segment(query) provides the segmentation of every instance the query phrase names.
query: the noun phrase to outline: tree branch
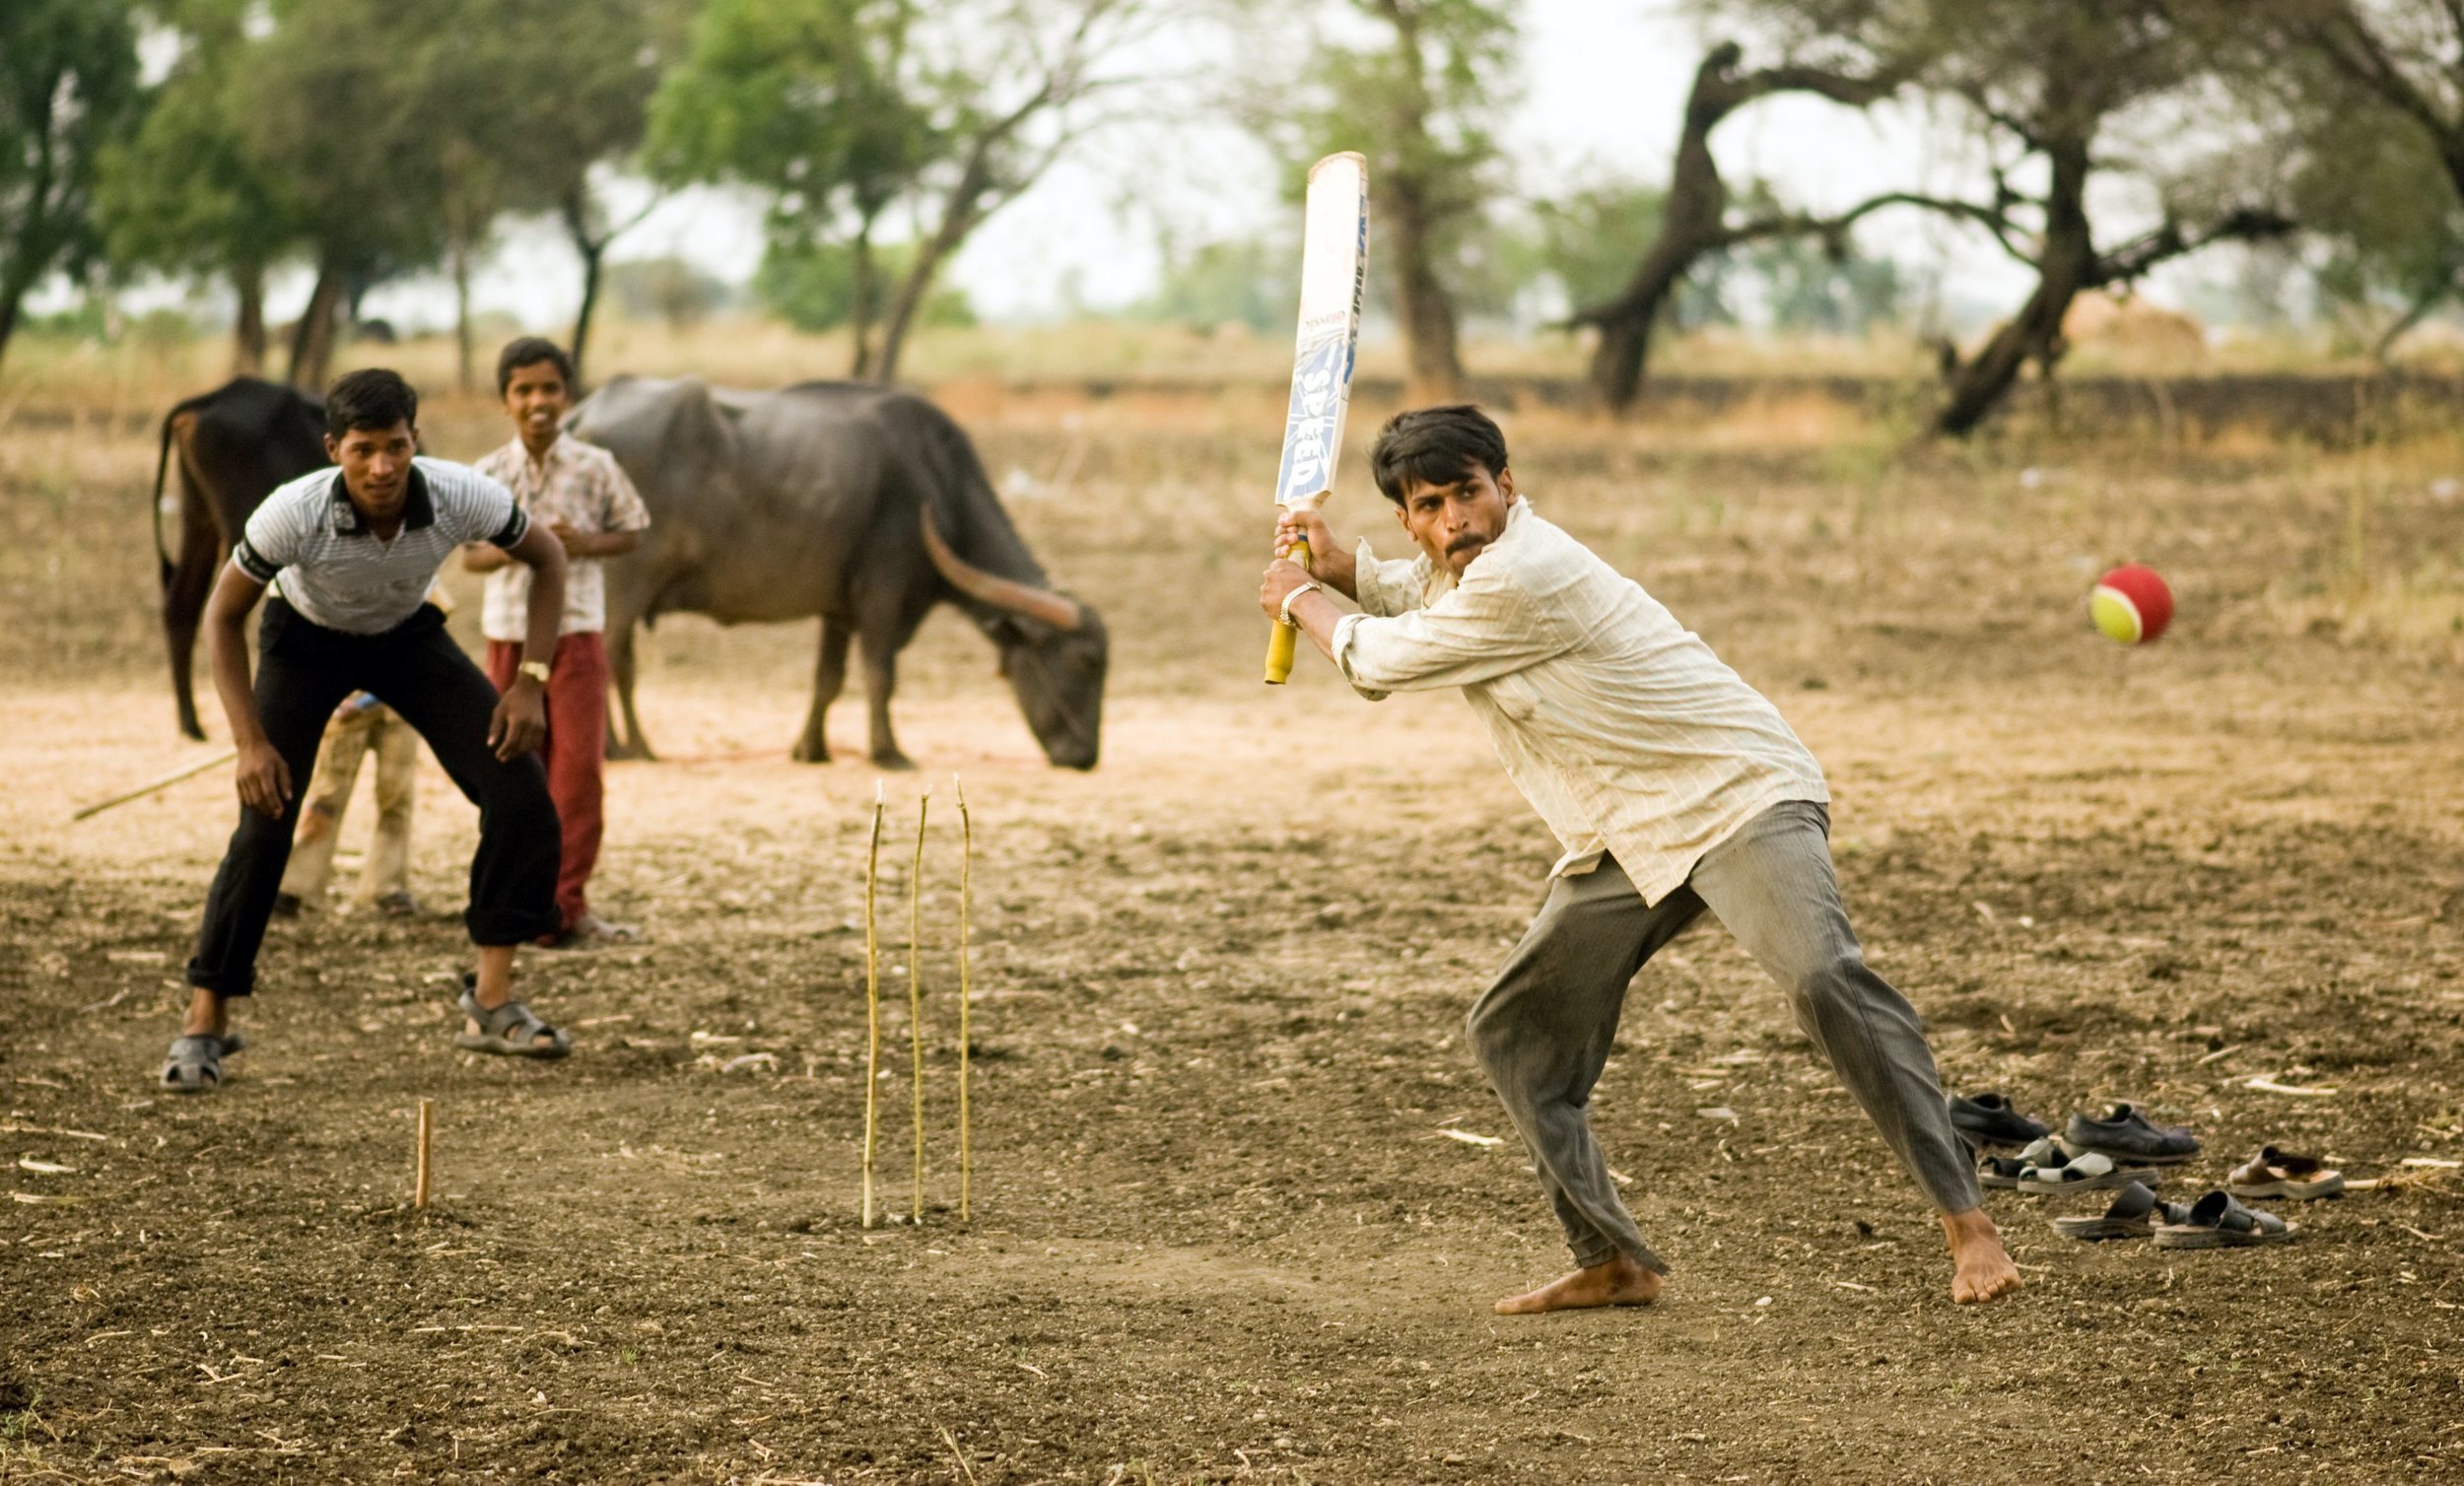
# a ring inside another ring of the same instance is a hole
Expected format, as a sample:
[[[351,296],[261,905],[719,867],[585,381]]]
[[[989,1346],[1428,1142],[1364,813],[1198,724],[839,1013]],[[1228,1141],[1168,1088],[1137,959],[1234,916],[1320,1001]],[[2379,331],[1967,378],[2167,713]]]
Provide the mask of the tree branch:
[[[2304,24],[2298,29],[2331,63],[2384,101],[2422,123],[2448,152],[2454,151],[2464,127],[2441,112],[2433,101],[2404,72],[2377,36],[2344,0],[2338,0],[2329,18]]]
[[[2178,222],[2169,220],[2155,231],[2096,257],[2084,278],[2084,287],[2100,288],[2136,280],[2159,263],[2222,240],[2267,241],[2292,234],[2296,224],[2280,214],[2263,208],[2244,208],[2232,212],[2201,234],[2186,234]]]

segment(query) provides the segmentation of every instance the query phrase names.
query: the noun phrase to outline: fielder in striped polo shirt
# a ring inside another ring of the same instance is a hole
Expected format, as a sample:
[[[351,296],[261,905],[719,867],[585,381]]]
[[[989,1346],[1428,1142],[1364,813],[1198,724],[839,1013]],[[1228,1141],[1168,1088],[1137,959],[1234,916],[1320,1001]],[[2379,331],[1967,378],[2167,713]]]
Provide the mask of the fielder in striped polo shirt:
[[[1827,846],[1827,790],[1819,767],[1775,709],[1637,584],[1536,512],[1518,494],[1501,430],[1472,406],[1404,412],[1386,425],[1372,453],[1372,473],[1422,555],[1381,564],[1365,543],[1348,555],[1314,511],[1286,514],[1260,594],[1266,612],[1299,625],[1362,696],[1458,686],[1483,720],[1506,770],[1563,844],[1541,913],[1470,1015],[1468,1040],[1527,1147],[1576,1258],[1575,1272],[1494,1308],[1503,1315],[1653,1302],[1668,1266],[1647,1248],[1617,1189],[1585,1109],[1612,1047],[1628,983],[1648,960],[1708,908],[1787,991],[1794,1014],[1938,1209],[1954,1260],[1953,1301],[1984,1302],[2019,1286],[1948,1110],[1920,1022],[1906,999],[1867,966],[1842,907]],[[1311,561],[1306,573],[1285,555],[1305,537]],[[1329,586],[1359,602],[1349,615],[1324,593]]]
[[[253,992],[258,952],[292,846],[300,800],[329,714],[353,691],[371,692],[422,734],[452,780],[481,810],[465,923],[478,955],[459,1001],[466,1020],[456,1045],[507,1056],[561,1057],[571,1049],[568,1034],[544,1023],[511,993],[514,947],[555,930],[560,827],[535,751],[545,733],[544,691],[566,574],[559,541],[529,523],[505,487],[462,465],[417,456],[417,394],[392,371],[367,370],[340,378],[325,398],[326,450],[337,464],[278,487],[250,517],[209,599],[204,622],[214,682],[236,744],[240,821],[209,893],[196,952],[186,967],[192,1002],[159,1079],[169,1092],[201,1093],[220,1087],[223,1059],[243,1046],[230,1024],[230,1002]],[[489,541],[531,569],[538,595],[518,680],[502,697],[448,635],[427,594],[445,561],[465,542]],[[252,678],[244,642],[247,616],[269,591]]]

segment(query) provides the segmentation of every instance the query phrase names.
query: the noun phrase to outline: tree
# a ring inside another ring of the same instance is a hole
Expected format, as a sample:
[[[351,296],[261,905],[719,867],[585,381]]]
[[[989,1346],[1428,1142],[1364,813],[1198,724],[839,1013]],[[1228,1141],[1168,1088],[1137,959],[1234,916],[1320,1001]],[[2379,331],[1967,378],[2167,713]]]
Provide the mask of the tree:
[[[240,145],[270,177],[282,181],[315,271],[314,286],[293,336],[287,374],[294,386],[322,386],[335,349],[339,318],[354,286],[404,266],[438,262],[446,242],[446,114],[461,105],[431,83],[437,52],[471,43],[458,0],[275,0],[271,31],[256,41],[232,86],[240,92]]]
[[[1726,41],[1712,48],[1696,71],[1683,110],[1681,127],[1655,232],[1622,288],[1613,298],[1587,302],[1571,322],[1597,328],[1600,337],[1590,367],[1594,391],[1604,405],[1620,413],[1630,407],[1641,389],[1652,334],[1674,296],[1705,260],[1746,244],[1794,235],[1822,234],[1833,258],[1845,257],[1846,228],[1874,204],[1827,222],[1769,206],[1742,215],[1732,210],[1732,196],[1710,146],[1713,131],[1736,111],[1761,99],[1792,92],[1810,93],[1852,107],[1866,107],[1893,94],[1909,73],[1906,55],[1882,48],[1846,66],[1793,60],[1742,73],[1743,46]]]
[[[1735,0],[1800,39],[1847,35],[1877,55],[1919,58],[1921,84],[1967,113],[1983,145],[1991,190],[1980,199],[1894,192],[1860,205],[1859,212],[1903,204],[1929,209],[1980,229],[2037,280],[2025,303],[1972,358],[1951,368],[1948,396],[1932,422],[1936,432],[1960,437],[1974,430],[2005,397],[2030,362],[2048,376],[2065,350],[2062,322],[2075,297],[2088,290],[2126,288],[2156,266],[2218,240],[2267,240],[2291,232],[2290,220],[2267,205],[2214,206],[2156,158],[2131,158],[2123,144],[2126,126],[2164,126],[2169,137],[2214,94],[2221,64],[2208,25],[2231,0]],[[2092,180],[2102,176],[2135,176],[2155,187],[2161,201],[2157,223],[2135,236],[2100,244],[2088,205]]]
[[[236,296],[233,373],[257,375],[266,360],[265,275],[297,242],[299,231],[295,213],[276,181],[243,146],[238,112],[250,42],[244,29],[245,6],[234,0],[191,0],[171,14],[180,31],[180,52],[134,136],[107,148],[101,163],[96,206],[113,263],[120,268],[228,277]]]
[[[2349,304],[2390,298],[2401,307],[2372,350],[2382,360],[2401,336],[2457,293],[2464,266],[2464,3],[2398,4],[2385,0],[2253,0],[2256,32],[2220,28],[2220,40],[2241,42],[2248,67],[2292,97],[2301,159],[2293,185],[2303,222],[2321,229],[2332,253],[2320,274],[2322,291]],[[2431,177],[2445,181],[2443,192],[2423,189]],[[2313,66],[2285,66],[2288,54]]]
[[[140,81],[136,27],[129,6],[120,0],[8,0],[0,9],[0,355],[4,355],[27,294],[56,267],[80,272],[98,255],[101,244],[92,209],[98,163],[103,152],[137,124],[146,101]]]
[[[2313,272],[2319,293],[2368,338],[2371,359],[2384,363],[2400,340],[2433,312],[2464,296],[2464,209],[2453,190],[2424,187],[2441,172],[2429,139],[2384,108],[2327,109],[2304,133],[2303,147],[2289,188],[2293,213],[2324,250]]]
[[[664,179],[737,181],[768,193],[773,244],[844,242],[850,254],[854,376],[892,381],[905,343],[948,259],[989,217],[1031,185],[1093,122],[1084,105],[1122,81],[1103,66],[1135,34],[1146,0],[965,0],[926,8],[913,0],[710,0],[695,24],[683,61],[664,78],[651,103],[649,158]],[[912,257],[887,294],[875,290],[877,235],[894,210],[913,222]],[[870,316],[881,305],[877,341]]]
[[[1299,90],[1243,110],[1286,162],[1296,188],[1310,162],[1327,153],[1355,148],[1367,157],[1372,208],[1373,270],[1390,280],[1406,344],[1409,399],[1425,403],[1459,398],[1463,379],[1455,283],[1467,243],[1486,226],[1499,152],[1491,131],[1514,60],[1515,26],[1506,8],[1483,0],[1352,0],[1350,10],[1316,20]],[[1362,30],[1338,17],[1371,22],[1376,39],[1356,38]]]

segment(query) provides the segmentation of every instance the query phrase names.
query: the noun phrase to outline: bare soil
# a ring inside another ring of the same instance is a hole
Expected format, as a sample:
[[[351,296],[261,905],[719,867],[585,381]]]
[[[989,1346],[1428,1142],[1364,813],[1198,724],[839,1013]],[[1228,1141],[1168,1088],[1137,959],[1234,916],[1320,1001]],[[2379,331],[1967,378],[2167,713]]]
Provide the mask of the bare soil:
[[[1926,1013],[1953,1087],[2003,1090],[2042,1117],[2131,1098],[2209,1142],[2167,1192],[2197,1192],[2268,1141],[2325,1154],[2370,1188],[2283,1210],[2303,1228],[2290,1247],[2199,1255],[2056,1239],[2045,1219],[2094,1202],[1992,1195],[2028,1289],[1994,1308],[1953,1308],[1938,1226],[1751,965],[1708,922],[1646,969],[1593,1114],[1644,1228],[1677,1271],[1656,1310],[1505,1320],[1488,1302],[1558,1273],[1565,1255],[1516,1146],[1497,1110],[1461,1044],[1461,1016],[1538,904],[1552,847],[1450,697],[1360,704],[1313,662],[1285,693],[1258,687],[1256,473],[1272,458],[1249,420],[1011,417],[971,408],[991,464],[1067,488],[1013,505],[1038,551],[1109,619],[1117,646],[1103,765],[1085,777],[1046,768],[967,626],[936,620],[908,657],[898,717],[923,774],[892,777],[882,878],[881,1229],[857,1226],[864,1068],[864,850],[874,785],[854,698],[832,718],[842,763],[790,765],[813,635],[662,622],[642,691],[661,762],[614,768],[600,902],[650,936],[631,950],[524,957],[526,992],[580,1041],[561,1066],[483,1059],[449,1046],[470,810],[425,766],[411,921],[329,912],[275,930],[229,1087],[195,1102],[152,1092],[200,901],[236,807],[219,771],[74,827],[70,808],[204,754],[172,737],[141,521],[151,445],[119,433],[0,432],[0,1480],[1749,1482],[2464,1480],[2464,1172],[2405,1160],[2464,1160],[2464,691],[2451,625],[2463,514],[2432,454],[2302,459],[2278,451],[1892,456],[1830,430],[1613,431],[1531,416],[1513,428],[1539,505],[1638,576],[1778,701],[1831,773],[1839,869],[1869,954]],[[956,1215],[956,772],[974,817],[973,1221]],[[921,1215],[910,1193],[906,907],[917,799],[933,790],[923,898],[929,1168]],[[2170,573],[2183,614],[2161,644],[2123,653],[2087,631],[2079,597],[2100,567],[2128,557]],[[414,1107],[436,1100],[439,1199],[409,1208]],[[1393,544],[1375,494],[1354,487],[1332,515]],[[440,447],[474,454],[487,426],[441,416]]]

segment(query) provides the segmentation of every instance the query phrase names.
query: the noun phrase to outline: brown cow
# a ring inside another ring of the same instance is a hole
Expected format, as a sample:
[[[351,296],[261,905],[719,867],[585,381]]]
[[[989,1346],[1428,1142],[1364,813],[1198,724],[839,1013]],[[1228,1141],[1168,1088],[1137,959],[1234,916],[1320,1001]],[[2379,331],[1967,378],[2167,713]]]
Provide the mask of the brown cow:
[[[179,727],[187,737],[204,738],[192,692],[192,656],[205,601],[218,572],[256,507],[280,484],[326,465],[322,404],[293,388],[244,376],[174,406],[164,421],[154,493],[154,527],[163,594],[163,613]],[[164,490],[173,448],[177,448],[180,477],[178,553],[175,558],[164,541]]]

